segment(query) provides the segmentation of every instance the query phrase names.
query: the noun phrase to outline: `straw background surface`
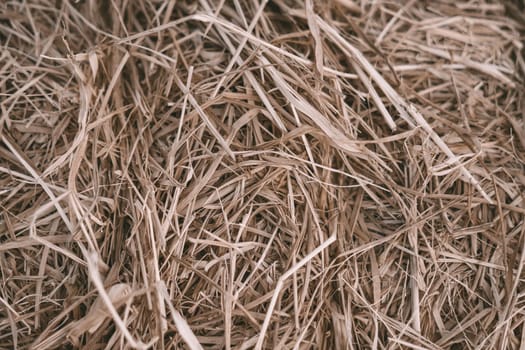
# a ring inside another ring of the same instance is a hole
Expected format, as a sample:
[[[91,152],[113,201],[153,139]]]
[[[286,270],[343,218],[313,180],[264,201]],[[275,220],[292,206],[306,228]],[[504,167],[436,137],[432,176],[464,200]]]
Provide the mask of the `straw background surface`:
[[[0,349],[525,349],[525,47],[525,5],[523,1],[251,0],[26,0],[0,2]]]

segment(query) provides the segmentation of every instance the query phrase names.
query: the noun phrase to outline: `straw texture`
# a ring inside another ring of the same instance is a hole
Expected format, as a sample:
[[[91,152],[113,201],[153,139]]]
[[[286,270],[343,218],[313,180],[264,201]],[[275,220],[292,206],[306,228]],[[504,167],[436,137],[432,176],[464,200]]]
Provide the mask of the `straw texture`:
[[[214,0],[2,1],[0,15],[0,349],[525,349],[525,112],[524,1]]]

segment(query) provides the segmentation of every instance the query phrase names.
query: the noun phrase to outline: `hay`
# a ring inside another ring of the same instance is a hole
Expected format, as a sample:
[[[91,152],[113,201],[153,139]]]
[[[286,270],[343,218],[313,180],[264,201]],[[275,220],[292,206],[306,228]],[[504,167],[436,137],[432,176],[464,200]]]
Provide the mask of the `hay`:
[[[519,1],[296,1],[292,0],[108,1],[3,1],[0,8],[0,349],[250,349],[481,349],[522,349],[525,344],[525,253],[525,116],[524,3]]]

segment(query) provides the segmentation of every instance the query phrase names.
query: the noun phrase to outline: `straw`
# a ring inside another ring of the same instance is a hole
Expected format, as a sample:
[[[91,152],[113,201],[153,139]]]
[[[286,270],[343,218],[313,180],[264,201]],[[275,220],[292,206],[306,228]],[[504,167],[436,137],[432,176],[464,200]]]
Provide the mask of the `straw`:
[[[519,0],[460,2],[445,1],[319,0],[80,1],[28,0],[0,3],[0,349],[524,349],[525,147],[525,4]]]

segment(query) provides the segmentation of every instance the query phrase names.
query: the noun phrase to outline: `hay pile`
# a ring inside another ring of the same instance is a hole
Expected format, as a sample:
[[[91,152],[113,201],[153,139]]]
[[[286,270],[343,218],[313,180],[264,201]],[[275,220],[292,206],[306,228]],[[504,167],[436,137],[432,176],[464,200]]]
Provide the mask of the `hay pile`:
[[[249,0],[151,1],[139,0],[25,0],[0,3],[0,349],[252,349],[516,349],[525,347],[525,224],[525,78],[523,2],[457,1]]]

